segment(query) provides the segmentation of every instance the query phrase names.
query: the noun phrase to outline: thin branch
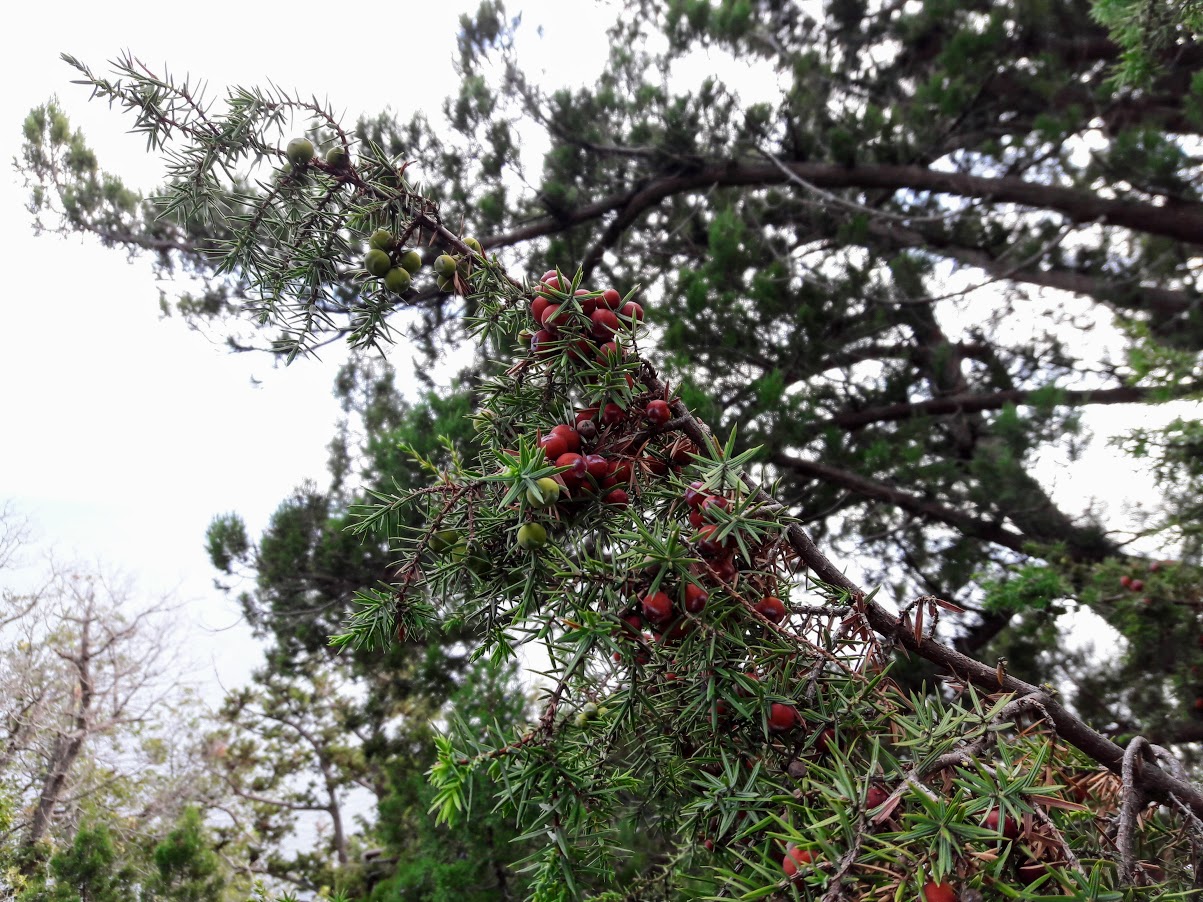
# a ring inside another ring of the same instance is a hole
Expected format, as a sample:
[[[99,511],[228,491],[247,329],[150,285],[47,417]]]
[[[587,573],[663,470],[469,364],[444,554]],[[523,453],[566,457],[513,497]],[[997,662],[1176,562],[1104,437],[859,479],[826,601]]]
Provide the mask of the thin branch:
[[[926,500],[910,493],[825,464],[778,452],[770,457],[770,463],[799,475],[846,488],[863,497],[886,502],[904,511],[953,526],[967,535],[1003,546],[1016,552],[1026,554],[1029,541],[1026,537],[1001,525],[982,520],[936,502]]]

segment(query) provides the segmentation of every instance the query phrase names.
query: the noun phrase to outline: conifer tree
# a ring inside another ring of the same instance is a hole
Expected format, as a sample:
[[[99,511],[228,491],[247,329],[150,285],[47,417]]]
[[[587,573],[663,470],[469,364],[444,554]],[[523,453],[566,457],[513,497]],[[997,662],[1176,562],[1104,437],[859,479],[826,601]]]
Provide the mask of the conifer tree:
[[[153,858],[157,873],[151,877],[148,895],[150,899],[174,902],[221,902],[224,882],[221,863],[211,844],[199,808],[191,805],[182,813],[176,826],[154,849]]]
[[[122,902],[131,898],[137,883],[132,867],[118,856],[108,829],[102,825],[83,825],[76,834],[70,847],[56,854],[49,863],[53,879],[52,887],[47,898],[55,902]]]
[[[528,729],[450,730],[433,773],[441,819],[463,817],[473,779],[487,773],[505,809],[541,844],[530,860],[533,897],[874,896],[1168,898],[1190,891],[1202,798],[1173,753],[1142,735],[1117,744],[1090,727],[1117,724],[1168,743],[1193,739],[1199,665],[1197,424],[1188,416],[1126,438],[1166,491],[1137,535],[1119,538],[1099,517],[1066,513],[1029,469],[1038,452],[1062,445],[1072,460],[1083,409],[1106,403],[1161,403],[1198,397],[1200,324],[1191,248],[1203,235],[1194,162],[1186,148],[1199,123],[1188,45],[1140,94],[1116,89],[1105,73],[1118,51],[1081,3],[830,5],[820,24],[787,3],[636,3],[615,28],[611,66],[592,89],[543,96],[510,60],[505,16],[490,3],[462,31],[464,92],[448,109],[463,145],[454,151],[423,128],[369,122],[350,133],[323,107],[276,90],[235,89],[211,112],[184,85],[124,59],[110,78],[80,67],[98,95],[135,111],[139,129],[173,161],[158,234],[93,167],[52,108],[30,117],[28,166],[49,185],[64,170],[83,190],[59,193],[67,225],[200,262],[222,278],[193,313],[234,314],[230,292],[248,295],[279,351],[293,356],[337,334],[364,348],[382,347],[394,311],[418,311],[417,337],[434,353],[450,323],[460,323],[480,350],[473,444],[433,454],[409,448],[428,482],[383,493],[358,511],[357,530],[386,538],[401,563],[390,588],[365,590],[335,645],[376,650],[452,621],[475,626],[475,653],[504,658],[533,643],[547,656],[552,687]],[[1080,676],[1054,631],[1066,606],[1090,607],[1128,640],[1112,678],[1082,679],[1069,704],[1041,676]],[[771,103],[746,105],[717,79],[674,95],[667,76],[700,46],[762,61],[782,88]],[[553,140],[538,191],[511,202],[506,174],[519,170],[507,109],[541,122]],[[629,823],[668,849],[631,884],[615,881]],[[944,691],[910,692],[892,654],[921,659]],[[440,189],[418,191],[409,166],[447,164]],[[970,605],[976,608],[949,648],[935,627]],[[1075,317],[1108,327],[1110,347],[1087,347]],[[1073,293],[1082,307],[1037,308],[1042,288]],[[507,69],[503,87],[489,87],[479,68],[490,55]],[[452,215],[470,216],[480,243],[448,227]],[[863,581],[832,561],[854,546]],[[520,242],[534,242],[521,271],[506,265]],[[964,288],[949,283],[954,265],[977,273]],[[888,583],[897,614],[864,583]],[[288,114],[312,137],[279,136]],[[668,47],[654,56],[641,40],[655,30]],[[1020,312],[1035,326],[1013,335]]]
[[[1143,88],[1117,87],[1110,75],[1122,52],[1093,17],[1105,3],[830,5],[819,22],[789,4],[629,3],[614,30],[610,63],[588,90],[545,92],[523,74],[503,7],[486,2],[459,34],[463,90],[446,105],[449,131],[428,120],[367,119],[343,134],[355,146],[377,146],[382,159],[412,161],[430,199],[452,203],[484,245],[531,274],[574,259],[612,284],[644,285],[668,374],[720,433],[738,423],[740,448],[758,446],[794,513],[898,601],[927,590],[965,606],[956,641],[963,653],[1022,662],[1032,676],[1082,686],[1074,700],[1097,727],[1144,731],[1164,741],[1197,736],[1196,615],[1197,579],[1193,568],[1160,568],[1162,559],[1193,565],[1199,557],[1197,438],[1168,402],[1198,397],[1199,307],[1189,248],[1197,240],[1196,169],[1187,150],[1200,121],[1189,6]],[[333,268],[300,266],[315,282],[270,285],[270,298],[312,294],[305,309],[243,301],[253,278],[281,249],[267,242],[247,270],[216,270],[213,259],[267,189],[282,197],[299,182],[230,184],[217,218],[195,205],[173,220],[106,173],[60,111],[49,106],[29,116],[25,159],[37,221],[47,228],[79,229],[207,277],[205,291],[180,298],[170,310],[225,334],[234,347],[271,347],[284,354],[344,335],[365,348],[381,326],[403,331],[433,357],[463,339],[458,325],[474,305],[423,282],[404,293],[364,291],[339,236]],[[1032,467],[1051,458],[1071,469],[1089,443],[1098,412],[1116,404],[1145,404],[1151,426],[1114,439],[1158,480],[1158,493],[1124,519],[1107,496],[1066,503]],[[749,104],[716,77],[696,85],[683,67],[702,50],[714,60],[746,59],[776,92]],[[1056,638],[1073,610],[1090,610],[1124,637],[1105,667]],[[525,171],[513,123],[541,130],[551,144],[540,172]],[[323,154],[341,135],[323,119],[312,134]],[[247,111],[282,100],[247,90],[234,99]]]

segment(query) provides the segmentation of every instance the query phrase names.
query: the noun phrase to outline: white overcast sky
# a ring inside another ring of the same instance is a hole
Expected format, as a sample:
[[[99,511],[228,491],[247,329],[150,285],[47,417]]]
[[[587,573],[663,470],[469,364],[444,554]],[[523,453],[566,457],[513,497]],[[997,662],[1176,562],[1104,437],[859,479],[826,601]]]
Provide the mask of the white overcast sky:
[[[204,682],[238,683],[260,658],[232,603],[215,590],[202,541],[213,514],[238,510],[256,536],[280,501],[307,477],[325,486],[326,447],[339,414],[330,389],[339,354],[276,369],[265,356],[234,355],[178,322],[159,319],[159,291],[175,289],[155,282],[148,263],[77,237],[33,236],[19,177],[9,167],[0,183],[0,238],[8,277],[0,309],[0,496],[33,521],[40,548],[54,547],[56,557],[103,563],[133,576],[146,598],[167,592],[186,602],[184,630]],[[119,113],[93,101],[58,54],[68,52],[100,71],[125,48],[151,65],[207,78],[211,94],[230,84],[275,84],[328,99],[348,120],[390,108],[406,119],[419,106],[437,119],[442,100],[457,87],[452,65],[459,16],[477,1],[377,4],[344,9],[323,4],[90,2],[70,0],[49,6],[19,2],[6,13],[0,57],[0,155],[8,162],[20,155],[21,123],[28,110],[56,94],[74,124],[85,131],[104,166],[144,191],[157,185],[162,170]],[[592,81],[605,59],[605,29],[613,14],[591,2],[510,2],[509,13],[525,12],[523,57],[558,80]]]
[[[214,514],[238,510],[256,536],[278,503],[306,477],[325,485],[325,452],[338,414],[330,389],[339,354],[278,369],[264,356],[234,355],[175,321],[159,320],[158,294],[175,288],[154,283],[148,263],[100,248],[88,238],[33,237],[20,183],[11,170],[0,182],[0,230],[8,279],[0,310],[0,496],[34,521],[41,547],[54,546],[59,557],[98,561],[132,575],[147,597],[171,590],[188,605],[184,629],[213,699],[214,673],[227,686],[241,681],[260,658],[232,603],[211,587],[213,574],[203,551],[204,530]],[[207,78],[212,93],[229,84],[275,84],[328,99],[350,120],[391,107],[404,118],[421,105],[434,117],[456,83],[452,67],[458,16],[477,2],[364,4],[346,9],[294,3],[83,3],[71,0],[48,7],[18,2],[6,14],[0,66],[0,150],[7,161],[19,155],[20,124],[29,109],[56,94],[75,125],[83,128],[104,165],[140,189],[154,188],[162,171],[119,114],[87,99],[87,89],[68,83],[75,73],[57,58],[65,50],[101,71],[124,48],[152,65]],[[523,11],[527,24],[518,48],[523,64],[554,82],[590,83],[603,65],[610,9],[587,0],[511,1],[510,13]],[[1145,485],[1131,465],[1101,451],[1074,468],[1050,458],[1044,471],[1059,497],[1079,499],[1101,485],[1123,485],[1138,496]],[[1139,410],[1110,408],[1091,420],[1109,432],[1136,423]]]

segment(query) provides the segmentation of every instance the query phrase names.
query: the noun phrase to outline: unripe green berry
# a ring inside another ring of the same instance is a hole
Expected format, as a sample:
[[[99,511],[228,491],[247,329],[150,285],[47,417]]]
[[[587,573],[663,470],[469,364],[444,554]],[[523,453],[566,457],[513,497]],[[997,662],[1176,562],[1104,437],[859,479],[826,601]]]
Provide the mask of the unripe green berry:
[[[303,166],[298,167],[289,162],[285,162],[281,167],[277,176],[277,180],[291,188],[301,186],[308,183],[308,169]]]
[[[477,239],[470,237],[463,238],[463,243],[471,249],[475,254],[482,254],[482,247]]]
[[[410,249],[403,252],[398,263],[412,275],[416,273],[421,268],[422,260],[421,255],[416,250]]]
[[[346,148],[340,144],[336,144],[327,151],[325,157],[325,162],[334,169],[342,169],[347,168],[350,164],[350,156]]]
[[[410,288],[412,280],[409,271],[402,267],[395,267],[388,270],[384,278],[386,288],[390,291],[397,294],[402,294]]]
[[[367,252],[364,259],[364,268],[374,276],[380,277],[384,277],[392,267],[391,259],[385,251],[375,248]]]
[[[457,263],[454,257],[447,254],[443,254],[435,259],[433,266],[436,274],[444,278],[451,278],[455,274],[457,267]]]
[[[586,718],[591,718],[597,715],[599,710],[597,704],[593,702],[587,702],[581,709],[581,714],[585,715]]]
[[[458,530],[452,529],[446,529],[433,533],[428,540],[428,546],[433,553],[442,554],[457,545],[461,540],[461,536]]]
[[[374,231],[369,238],[369,245],[371,248],[388,251],[393,243],[393,236],[391,232],[386,229],[381,228]]]
[[[436,279],[437,286],[441,291],[448,292],[453,292],[455,288],[454,281],[453,279],[440,276]]]
[[[517,534],[517,544],[524,550],[535,550],[544,546],[547,541],[547,531],[543,525],[535,522],[527,522],[520,527]]]
[[[497,415],[493,410],[486,408],[482,408],[473,418],[473,428],[478,433],[482,433],[488,430],[492,425]]]
[[[537,491],[531,487],[526,490],[526,498],[529,505],[540,507],[551,507],[558,501],[560,494],[560,484],[550,477],[544,477],[536,480]]]
[[[286,150],[286,157],[295,167],[302,167],[308,165],[313,159],[315,152],[314,144],[306,138],[294,138],[288,144]]]

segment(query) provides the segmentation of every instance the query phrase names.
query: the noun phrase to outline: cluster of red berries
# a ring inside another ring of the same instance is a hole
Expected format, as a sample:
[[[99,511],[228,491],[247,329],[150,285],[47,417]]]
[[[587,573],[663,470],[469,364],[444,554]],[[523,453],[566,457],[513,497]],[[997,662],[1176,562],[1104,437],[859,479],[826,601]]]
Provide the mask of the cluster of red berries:
[[[736,544],[729,538],[721,539],[721,524],[714,522],[716,511],[728,512],[731,508],[731,501],[722,495],[706,493],[703,482],[695,481],[686,490],[683,498],[690,526],[697,530],[694,539],[698,552],[708,561],[698,569],[703,577],[710,573],[727,582],[734,580],[739,571],[735,558]],[[780,624],[787,616],[787,609],[783,601],[775,595],[765,593],[753,606],[756,611],[774,624]]]
[[[539,479],[542,498],[527,497],[534,506],[550,506],[558,502],[561,510],[569,510],[573,505],[590,497],[599,497],[604,504],[624,507],[628,506],[640,473],[662,476],[683,466],[695,448],[691,443],[678,442],[675,448],[661,456],[645,449],[643,454],[631,453],[624,441],[636,419],[616,403],[608,403],[601,407],[589,407],[576,410],[573,425],[559,424],[536,437],[536,446],[542,450],[548,464],[563,469],[554,476]],[[658,411],[669,406],[665,400],[655,399],[647,403],[644,420],[658,424]]]
[[[1119,579],[1120,586],[1125,589],[1134,593],[1138,593],[1144,590],[1145,586],[1145,582],[1141,577],[1128,574],[1122,574]],[[1165,569],[1173,567],[1173,562],[1169,561],[1152,561],[1147,566],[1148,573],[1155,574]],[[1142,600],[1149,604],[1150,599],[1147,598]]]
[[[566,469],[551,478],[563,488],[564,501],[569,502],[586,493],[592,495],[600,494],[603,503],[625,507],[630,501],[629,490],[633,476],[632,460],[590,451],[586,444],[593,445],[600,436],[595,421],[588,418],[596,409],[578,411],[576,426],[562,424],[556,426],[537,439],[537,446],[542,449],[549,464]]]
[[[730,498],[705,492],[703,481],[694,481],[683,493],[683,508],[690,526],[696,531],[693,536],[694,545],[703,560],[690,566],[692,581],[682,581],[675,599],[662,587],[642,595],[638,607],[628,612],[623,619],[632,630],[638,632],[646,623],[656,630],[649,638],[655,641],[676,641],[690,630],[690,620],[681,616],[681,612],[696,616],[705,610],[711,592],[736,579],[739,571],[735,553],[736,546],[730,537],[720,538],[721,524],[714,522],[714,512],[731,510]],[[753,606],[756,611],[775,624],[783,621],[788,613],[785,604],[777,596],[765,594]],[[774,705],[769,718],[770,727],[777,731],[789,730],[796,724],[796,712],[791,706]],[[649,583],[654,571],[643,576]]]
[[[576,410],[573,425],[558,424],[536,438],[549,464],[565,469],[551,478],[559,486],[554,498],[567,507],[587,496],[599,496],[604,504],[626,507],[641,472],[661,477],[688,461],[693,445],[679,440],[670,453],[660,455],[646,448],[643,453],[629,453],[629,434],[646,423],[661,428],[673,419],[670,402],[660,397],[642,401],[642,417],[637,414],[641,403],[610,400]],[[624,333],[631,335],[644,318],[643,308],[633,301],[623,299],[614,288],[596,292],[573,288],[561,274],[552,269],[543,275],[530,305],[530,315],[541,328],[530,333],[530,353],[542,360],[561,353],[574,363],[612,366],[623,361],[627,353],[621,342]],[[636,390],[635,379],[626,375],[627,389]]]
[[[607,364],[623,358],[624,350],[620,341],[623,332],[632,332],[644,319],[644,311],[641,305],[631,300],[625,300],[615,289],[609,288],[597,293],[578,287],[571,296],[566,293],[572,288],[556,270],[550,270],[541,277],[537,292],[530,305],[530,313],[540,328],[531,335],[530,346],[533,353],[540,357],[548,357],[565,352],[571,361],[581,364],[593,362]]]
[[[632,642],[630,653],[614,652],[617,663],[627,658],[637,666],[649,664],[652,645],[677,643],[695,628],[715,592],[731,586],[741,572],[736,556],[737,544],[730,536],[722,537],[718,513],[732,511],[732,499],[708,489],[698,480],[685,488],[675,509],[690,523],[693,546],[701,559],[691,565],[688,577],[673,582],[659,578],[660,567],[653,564],[629,577],[623,590],[635,601],[622,615],[618,636]],[[606,491],[617,470],[621,479],[632,479],[625,462],[611,463],[602,454],[584,455],[582,472],[581,454],[572,450],[572,437],[565,434],[566,427],[555,427],[538,441],[550,460],[569,469],[556,478],[580,480],[590,475],[590,460],[606,478],[591,491]],[[652,456],[641,458],[639,472],[661,477],[685,463],[694,447],[689,443],[663,458]],[[803,723],[795,706],[775,701],[768,706],[765,722],[772,733],[788,733]],[[788,614],[784,601],[772,594],[761,592],[753,608],[772,623],[781,623]],[[616,412],[607,424],[604,409],[590,408],[578,412],[577,432],[595,433],[584,428],[600,413],[603,426],[619,427],[629,422],[625,411]],[[659,427],[671,421],[672,407],[665,401],[655,398],[645,404],[643,420]],[[719,697],[716,706],[717,717],[724,718],[731,714],[730,706]],[[605,436],[629,434],[630,425],[605,432]],[[662,674],[666,682],[674,682],[678,675],[670,671]],[[747,676],[758,680],[755,672]]]
[[[651,565],[629,580],[624,589],[637,600],[620,618],[623,626],[619,635],[640,640],[640,645],[633,654],[633,662],[640,666],[649,663],[648,649],[651,643],[670,644],[681,640],[693,630],[696,621],[682,615],[682,610],[693,616],[701,615],[709,601],[709,592],[696,583],[686,581],[676,589],[661,582],[654,592],[651,587],[659,567]],[[665,674],[666,681],[677,680],[677,674],[670,672]],[[615,651],[614,661],[621,661],[624,655]],[[645,626],[651,632],[644,632]]]
[[[617,636],[630,643],[630,650],[614,652],[614,658],[641,667],[650,663],[652,648],[679,642],[697,627],[716,593],[732,588],[750,601],[753,609],[772,624],[783,624],[789,613],[755,548],[746,549],[754,560],[746,561],[739,554],[740,546],[724,527],[734,509],[735,498],[697,481],[687,486],[671,509],[688,522],[690,539],[699,559],[681,579],[666,579],[655,564],[629,575],[622,589],[633,602],[621,613]],[[681,437],[657,450],[652,443],[631,442],[633,435],[650,426],[653,434],[674,420],[671,401],[639,394],[640,388],[628,374],[629,397],[602,398],[576,411],[573,424],[558,424],[537,435],[536,442],[550,464],[561,469],[551,480],[556,489],[540,494],[565,510],[588,497],[607,504],[626,506],[641,481],[679,471],[697,448]],[[528,336],[533,359],[553,361],[560,355],[576,366],[618,366],[627,358],[624,340],[643,319],[643,308],[610,289],[598,293],[572,288],[556,270],[543,274],[529,310],[539,328]],[[795,705],[773,700],[767,704],[764,722],[770,733],[800,737],[804,721]],[[816,860],[813,852],[791,846],[782,864],[789,877]],[[873,808],[885,802],[887,795],[883,788],[871,787],[867,800]],[[729,719],[734,711],[720,695],[714,705],[717,718]],[[680,685],[670,663],[662,675],[665,685]],[[747,699],[753,692],[738,686],[734,695]],[[745,675],[758,683],[762,679],[753,669]],[[714,849],[714,840],[706,837],[707,848]],[[707,672],[702,681],[715,678]]]
[[[637,600],[621,617],[622,625],[619,635],[638,642],[629,656],[636,666],[646,665],[650,659],[649,651],[654,643],[666,645],[679,641],[694,629],[710,603],[713,594],[730,588],[741,572],[735,553],[735,543],[728,538],[720,539],[721,524],[715,522],[717,512],[731,510],[731,500],[723,495],[706,491],[703,482],[694,482],[685,489],[678,507],[694,529],[693,544],[701,559],[690,565],[689,574],[675,583],[661,577],[659,565],[651,565],[628,580],[626,591]],[[795,733],[804,724],[796,706],[783,702],[772,702],[767,706],[764,722],[770,732],[776,734]],[[784,603],[775,596],[765,595],[752,607],[774,623],[782,622],[787,613]],[[727,721],[734,712],[721,693],[715,702],[714,714],[721,721]],[[679,675],[669,670],[662,675],[666,683],[675,683]],[[753,692],[736,685],[735,695],[747,699]],[[760,682],[761,676],[754,669],[745,674],[749,681]],[[704,683],[714,678],[710,671],[701,675]],[[747,583],[754,583],[764,577],[758,575],[748,577]],[[616,651],[614,660],[622,662],[624,654]]]
[[[1142,579],[1132,577],[1124,573],[1119,579],[1120,585],[1124,588],[1132,592],[1138,592],[1142,591],[1144,587],[1144,583]]]

